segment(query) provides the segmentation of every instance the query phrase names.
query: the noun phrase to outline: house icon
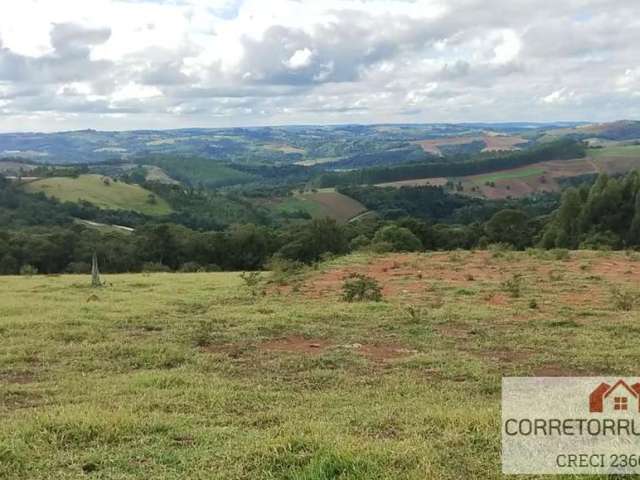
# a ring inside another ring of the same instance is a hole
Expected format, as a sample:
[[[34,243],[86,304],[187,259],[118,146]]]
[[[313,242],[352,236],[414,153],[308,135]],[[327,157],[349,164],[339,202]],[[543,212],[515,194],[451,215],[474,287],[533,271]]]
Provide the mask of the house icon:
[[[612,386],[606,383],[602,383],[589,395],[589,407],[591,413],[600,413],[605,412],[609,413],[634,412],[640,412],[640,383],[636,383],[630,386],[623,380],[620,380]]]

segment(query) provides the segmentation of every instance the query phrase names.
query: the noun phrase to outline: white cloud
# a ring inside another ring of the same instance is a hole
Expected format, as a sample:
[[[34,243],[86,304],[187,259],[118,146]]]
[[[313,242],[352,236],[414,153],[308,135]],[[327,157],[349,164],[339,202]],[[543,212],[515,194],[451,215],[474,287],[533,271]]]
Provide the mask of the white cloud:
[[[311,50],[307,48],[303,48],[295,51],[293,55],[286,61],[284,62],[287,67],[293,70],[295,70],[307,67],[311,64],[313,54]]]
[[[357,121],[405,121],[409,111],[412,121],[547,120],[566,118],[604,121],[628,116],[640,111],[640,73],[636,47],[640,39],[636,0],[568,0],[561,2],[482,0],[90,0],[19,0],[0,3],[0,129],[92,128],[128,128]]]

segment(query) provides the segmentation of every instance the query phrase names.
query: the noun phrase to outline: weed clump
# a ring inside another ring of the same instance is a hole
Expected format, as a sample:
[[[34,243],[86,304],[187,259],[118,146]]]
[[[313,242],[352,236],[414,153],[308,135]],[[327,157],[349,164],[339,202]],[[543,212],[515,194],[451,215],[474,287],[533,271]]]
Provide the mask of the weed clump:
[[[342,287],[343,293],[342,297],[344,301],[350,302],[359,301],[382,301],[382,289],[377,281],[373,278],[363,274],[351,273],[344,281]]]
[[[627,311],[631,311],[634,307],[640,300],[640,295],[639,293],[627,290],[622,290],[616,286],[611,289],[611,299],[614,306],[617,310]]]
[[[503,289],[513,298],[517,298],[521,296],[522,278],[521,274],[514,274],[511,278],[506,280],[501,284]]]
[[[253,297],[257,297],[261,292],[260,286],[262,281],[261,273],[256,271],[250,272],[241,272],[240,277],[243,281],[245,286]]]

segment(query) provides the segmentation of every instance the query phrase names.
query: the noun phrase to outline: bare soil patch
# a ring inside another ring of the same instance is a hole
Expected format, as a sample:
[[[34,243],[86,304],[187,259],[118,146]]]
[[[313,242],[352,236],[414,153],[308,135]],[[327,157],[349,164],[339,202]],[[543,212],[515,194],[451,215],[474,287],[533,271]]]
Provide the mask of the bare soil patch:
[[[282,352],[292,352],[313,355],[317,355],[322,353],[332,344],[325,339],[308,339],[300,335],[295,335],[284,338],[272,340],[263,343],[259,346],[260,350]]]

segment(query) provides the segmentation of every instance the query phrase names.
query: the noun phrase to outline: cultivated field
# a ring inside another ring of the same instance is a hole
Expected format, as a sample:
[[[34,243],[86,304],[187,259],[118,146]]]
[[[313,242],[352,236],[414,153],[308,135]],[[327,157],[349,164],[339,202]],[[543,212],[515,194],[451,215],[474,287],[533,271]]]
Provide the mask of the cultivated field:
[[[294,277],[274,276],[255,297],[235,273],[107,275],[107,287],[92,291],[87,276],[0,277],[0,479],[70,479],[74,478],[163,479],[487,479],[500,478],[500,380],[503,375],[546,375],[637,374],[640,312],[636,303],[640,273],[639,254],[583,252],[457,252],[427,254],[351,255]],[[353,271],[374,276],[383,287],[384,302],[344,303],[340,298],[342,278]]]
[[[477,141],[484,142],[485,146],[482,150],[486,152],[491,151],[503,151],[518,150],[517,146],[527,142],[527,140],[523,138],[515,136],[497,135],[471,135],[467,136],[445,137],[440,138],[413,142],[419,145],[426,152],[436,155],[443,154],[439,147],[445,146],[464,145]]]
[[[154,202],[150,201],[151,192],[139,186],[111,180],[104,181],[105,177],[98,175],[82,175],[76,178],[66,177],[45,178],[24,184],[25,191],[33,193],[42,192],[61,201],[77,202],[82,200],[87,201],[101,208],[132,210],[151,215],[158,215],[170,213],[171,209],[164,199],[154,195]]]
[[[559,179],[592,174],[606,173],[610,175],[619,175],[640,167],[640,146],[634,145],[608,147],[599,149],[589,149],[586,157],[572,160],[558,160],[541,162],[521,167],[496,171],[491,173],[458,177],[448,179],[443,177],[423,178],[378,184],[378,186],[391,186],[395,187],[432,185],[437,186],[445,185],[449,179],[455,183],[461,182],[465,191],[461,193],[492,199],[502,199],[510,197],[521,197],[535,193],[544,192],[558,192],[562,189]]]
[[[315,192],[307,192],[300,194],[296,194],[272,205],[272,207],[282,212],[295,212],[299,211],[306,212],[314,218],[322,218],[329,217],[341,223],[345,223],[363,213],[367,211],[366,207],[359,202],[352,198],[337,192],[333,189],[322,189]]]

